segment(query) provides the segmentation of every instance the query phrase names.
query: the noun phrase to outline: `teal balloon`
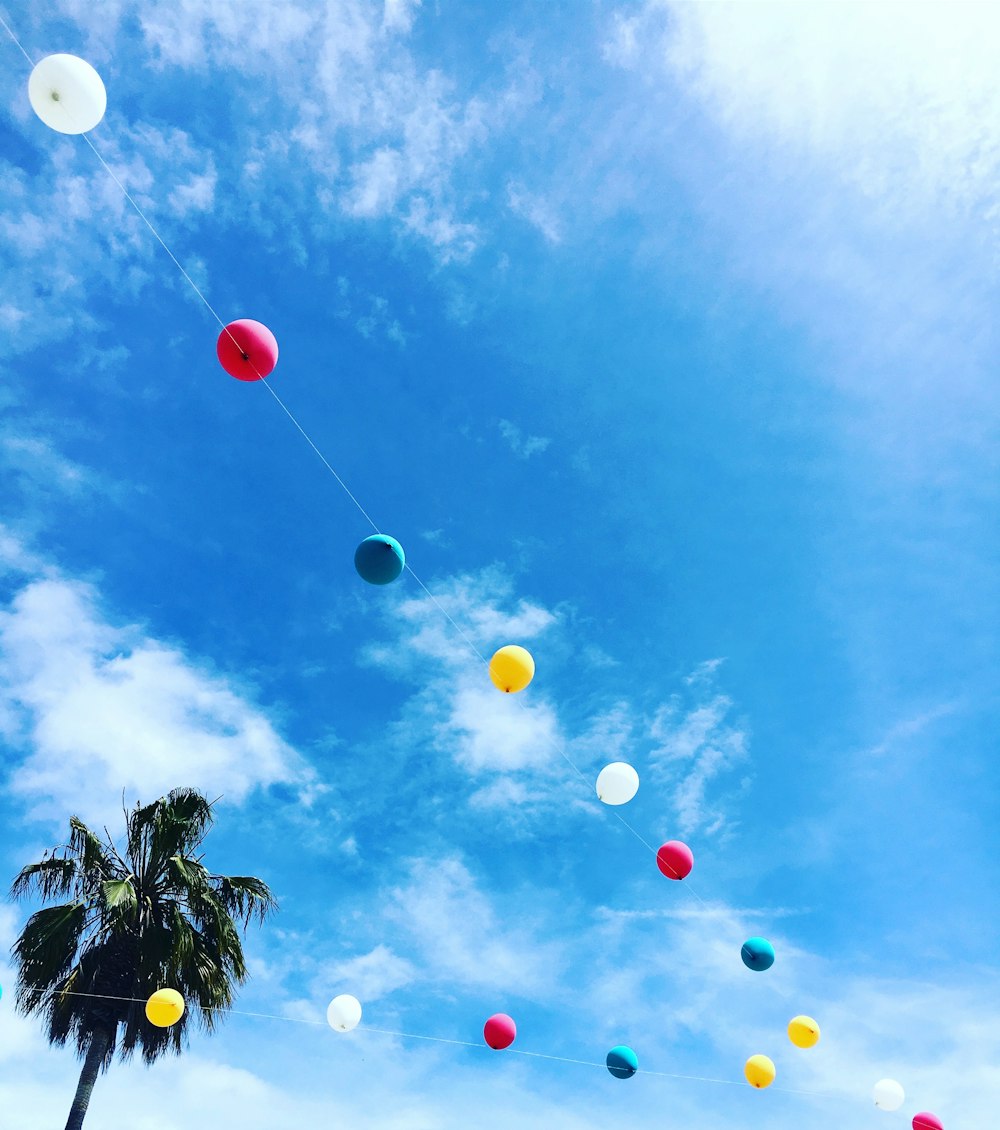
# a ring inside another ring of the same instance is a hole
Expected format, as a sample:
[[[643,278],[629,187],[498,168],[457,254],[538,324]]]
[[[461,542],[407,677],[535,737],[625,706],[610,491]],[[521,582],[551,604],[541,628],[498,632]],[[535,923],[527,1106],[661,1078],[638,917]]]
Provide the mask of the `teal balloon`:
[[[608,1070],[615,1077],[624,1079],[632,1076],[638,1071],[638,1060],[635,1052],[628,1046],[621,1045],[615,1047],[608,1052],[606,1060]]]
[[[354,559],[357,572],[368,583],[378,585],[388,584],[396,580],[402,572],[405,564],[405,555],[401,544],[389,535],[377,534],[364,539],[357,548]]]
[[[758,937],[752,937],[743,943],[741,950],[741,956],[744,963],[748,968],[754,971],[765,971],[773,965],[775,958],[774,946],[766,939]]]

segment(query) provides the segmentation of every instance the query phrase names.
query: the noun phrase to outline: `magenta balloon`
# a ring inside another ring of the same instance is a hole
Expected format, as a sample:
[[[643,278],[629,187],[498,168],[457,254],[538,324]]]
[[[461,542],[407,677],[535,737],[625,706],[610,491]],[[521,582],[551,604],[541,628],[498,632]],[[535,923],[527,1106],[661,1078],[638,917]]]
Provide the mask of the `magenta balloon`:
[[[693,865],[693,854],[687,845],[679,841],[668,841],[661,846],[657,853],[657,866],[664,875],[670,879],[679,880],[684,878],[691,872]]]
[[[932,1113],[922,1112],[917,1114],[913,1117],[912,1124],[913,1130],[943,1130],[943,1125],[940,1119]]]
[[[509,1015],[500,1013],[492,1016],[487,1020],[484,1029],[484,1037],[487,1044],[495,1050],[501,1050],[507,1048],[513,1043],[516,1036],[516,1026],[514,1021]]]
[[[256,381],[269,375],[275,367],[278,357],[278,347],[275,337],[265,325],[250,319],[241,319],[231,323],[220,333],[217,343],[218,358],[224,369],[232,376],[244,381]]]

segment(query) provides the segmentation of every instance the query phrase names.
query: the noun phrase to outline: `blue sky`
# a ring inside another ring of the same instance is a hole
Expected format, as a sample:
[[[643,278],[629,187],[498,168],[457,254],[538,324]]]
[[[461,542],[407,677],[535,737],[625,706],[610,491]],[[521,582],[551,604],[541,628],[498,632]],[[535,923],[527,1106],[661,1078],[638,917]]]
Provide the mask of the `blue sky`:
[[[8,876],[59,839],[69,814],[114,822],[121,802],[189,784],[222,796],[209,860],[216,869],[260,874],[281,898],[281,915],[247,940],[254,973],[234,1018],[175,1062],[115,1068],[96,1086],[90,1120],[107,1130],[166,1130],[234,1118],[249,1128],[336,1122],[388,1128],[663,1126],[716,1127],[905,1126],[916,1110],[935,1110],[950,1130],[988,1126],[1000,1096],[997,937],[998,342],[1000,167],[997,11],[987,6],[864,5],[354,3],[60,2],[3,6],[28,54],[79,53],[103,74],[110,108],[91,138],[222,317],[265,321],[281,346],[272,385],[380,527],[398,537],[436,605],[408,574],[387,590],[366,587],[353,572],[353,548],[371,529],[264,389],[230,380],[215,361],[217,327],[82,140],[55,135],[29,109],[25,59],[5,40],[0,127],[0,328],[3,610],[0,616],[1,854]],[[0,1102],[14,1130],[64,1118],[79,1065],[12,1012],[9,991],[0,1005]],[[641,1075],[622,1083],[598,1068],[324,1026],[325,1005],[340,991],[359,996],[371,1027],[473,1043],[495,1010],[517,1018],[519,1049],[596,1063],[618,1042],[637,1049]],[[563,753],[591,780],[612,759],[634,763],[643,785],[623,815],[644,840],[686,839],[696,855],[689,891],[660,877],[650,855],[574,773]],[[500,697],[441,609],[486,653],[510,641],[532,649],[538,675],[519,699]],[[777,1062],[771,1091],[652,1074],[741,1081],[744,1059],[761,1051]],[[752,933],[773,939],[779,959],[766,975],[744,969],[738,947]],[[823,1026],[818,1048],[796,1053],[783,1032],[804,1011]],[[872,1108],[871,1085],[897,1077],[909,1096],[896,1116]],[[1,906],[0,943],[9,946],[28,908]]]

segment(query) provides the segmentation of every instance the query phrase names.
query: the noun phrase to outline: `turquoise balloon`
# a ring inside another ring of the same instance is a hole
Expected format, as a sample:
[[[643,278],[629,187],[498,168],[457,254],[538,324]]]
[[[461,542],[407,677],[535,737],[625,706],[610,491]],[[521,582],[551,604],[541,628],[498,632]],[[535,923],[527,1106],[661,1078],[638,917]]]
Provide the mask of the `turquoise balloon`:
[[[621,1045],[615,1047],[608,1052],[606,1060],[608,1070],[615,1077],[624,1079],[632,1076],[638,1071],[638,1060],[635,1052],[628,1046]]]
[[[773,965],[775,958],[774,946],[766,939],[758,937],[752,937],[743,943],[741,950],[741,956],[744,963],[748,968],[754,971],[765,971]]]
[[[384,585],[395,581],[401,574],[405,564],[405,555],[401,544],[389,535],[377,534],[364,539],[357,548],[355,555],[355,567],[362,579],[371,584]]]

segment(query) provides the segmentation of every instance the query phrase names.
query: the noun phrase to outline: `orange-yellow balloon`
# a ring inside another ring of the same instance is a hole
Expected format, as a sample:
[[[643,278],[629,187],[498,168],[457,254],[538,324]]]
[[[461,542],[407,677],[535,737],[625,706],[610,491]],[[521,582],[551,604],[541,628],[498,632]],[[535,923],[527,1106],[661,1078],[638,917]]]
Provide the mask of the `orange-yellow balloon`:
[[[160,989],[153,993],[147,1001],[145,1008],[146,1016],[150,1023],[157,1027],[164,1028],[170,1027],[178,1022],[183,1015],[185,1008],[184,1000],[180,993],[172,989]]]
[[[744,1069],[747,1080],[752,1086],[758,1089],[766,1088],[773,1083],[776,1075],[775,1067],[771,1059],[764,1055],[754,1055],[747,1060]]]
[[[489,676],[496,687],[506,693],[513,693],[523,690],[532,680],[535,668],[534,661],[530,653],[523,647],[516,645],[507,645],[496,651],[489,664]]]
[[[814,1047],[820,1040],[820,1028],[816,1021],[808,1016],[800,1015],[793,1018],[788,1024],[788,1035],[790,1040],[796,1047],[804,1049]]]

